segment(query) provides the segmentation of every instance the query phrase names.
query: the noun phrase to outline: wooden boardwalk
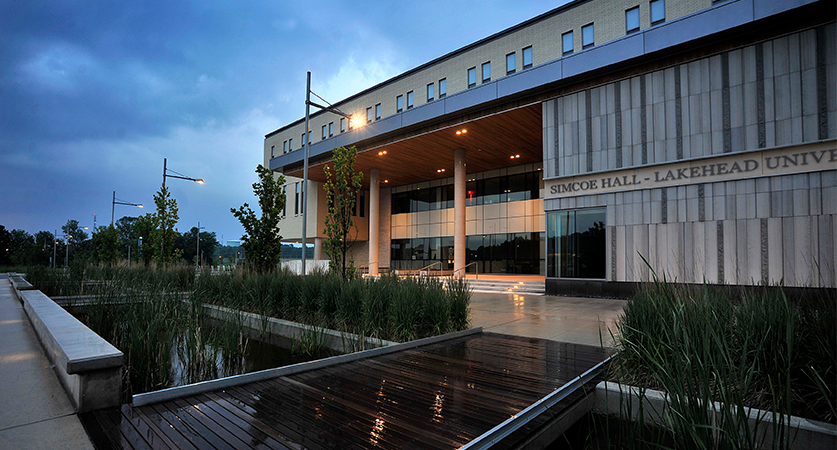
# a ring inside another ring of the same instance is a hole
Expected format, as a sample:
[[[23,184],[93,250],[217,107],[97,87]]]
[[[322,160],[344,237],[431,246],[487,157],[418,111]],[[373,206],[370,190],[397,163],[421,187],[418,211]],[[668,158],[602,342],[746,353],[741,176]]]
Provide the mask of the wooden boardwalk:
[[[323,449],[327,448],[450,449],[461,447],[557,389],[607,357],[606,349],[484,332],[447,341],[389,354],[149,405],[97,411],[81,417],[96,447],[128,449],[251,449]]]

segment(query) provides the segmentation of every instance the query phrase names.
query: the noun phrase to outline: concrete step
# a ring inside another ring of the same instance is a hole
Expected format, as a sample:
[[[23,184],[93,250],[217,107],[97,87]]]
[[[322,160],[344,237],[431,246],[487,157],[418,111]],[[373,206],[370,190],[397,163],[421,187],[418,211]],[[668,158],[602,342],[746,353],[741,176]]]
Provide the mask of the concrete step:
[[[533,294],[545,294],[545,282],[520,281],[512,280],[505,281],[503,280],[482,280],[468,279],[467,281],[471,289],[476,292],[487,292]]]

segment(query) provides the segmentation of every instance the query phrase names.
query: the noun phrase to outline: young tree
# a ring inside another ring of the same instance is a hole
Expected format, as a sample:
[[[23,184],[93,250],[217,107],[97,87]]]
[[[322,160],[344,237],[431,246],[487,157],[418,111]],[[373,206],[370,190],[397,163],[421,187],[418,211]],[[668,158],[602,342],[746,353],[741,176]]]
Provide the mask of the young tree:
[[[76,220],[68,220],[68,222],[61,228],[68,240],[70,244],[76,246],[81,245],[84,241],[88,239],[87,233],[79,226],[79,222]]]
[[[166,187],[161,187],[160,191],[153,196],[156,207],[156,212],[152,215],[153,225],[153,238],[154,258],[159,265],[164,265],[174,260],[177,256],[174,251],[173,246],[176,230],[175,232],[174,227],[179,219],[177,201],[170,197],[170,193]]]
[[[352,213],[357,199],[357,194],[361,187],[362,172],[354,173],[354,164],[357,153],[357,148],[353,146],[348,148],[342,147],[334,149],[332,155],[334,166],[333,174],[327,165],[325,169],[327,180],[324,187],[326,192],[328,209],[325,221],[327,239],[324,244],[324,251],[329,255],[331,269],[339,272],[345,281],[353,275],[352,261],[347,261],[347,253],[357,235],[352,217]],[[349,236],[354,229],[355,237]]]
[[[282,247],[278,224],[281,218],[285,203],[285,195],[282,188],[284,181],[284,176],[275,177],[271,171],[260,164],[256,169],[260,181],[252,185],[254,193],[258,199],[261,212],[260,218],[252,211],[247,203],[237,209],[231,208],[231,212],[239,221],[245,230],[245,234],[241,238],[249,262],[253,264],[255,269],[260,272],[266,272],[274,269],[280,260]]]

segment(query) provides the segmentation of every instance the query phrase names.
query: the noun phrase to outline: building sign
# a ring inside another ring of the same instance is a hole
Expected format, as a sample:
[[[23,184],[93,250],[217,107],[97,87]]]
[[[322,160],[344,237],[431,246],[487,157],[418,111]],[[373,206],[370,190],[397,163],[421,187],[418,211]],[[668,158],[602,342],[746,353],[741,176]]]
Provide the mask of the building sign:
[[[837,169],[837,150],[833,142],[823,143],[700,159],[686,162],[676,162],[623,170],[549,180],[545,180],[545,199],[582,195],[588,195],[639,189],[645,189],[701,183]]]

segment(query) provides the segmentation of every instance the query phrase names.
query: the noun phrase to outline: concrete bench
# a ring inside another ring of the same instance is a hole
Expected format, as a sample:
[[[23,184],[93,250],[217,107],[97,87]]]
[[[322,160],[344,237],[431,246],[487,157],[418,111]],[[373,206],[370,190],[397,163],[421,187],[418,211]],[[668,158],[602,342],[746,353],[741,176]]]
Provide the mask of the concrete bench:
[[[38,290],[26,290],[19,293],[25,310],[36,333],[56,371],[62,384],[73,402],[77,411],[81,412],[120,405],[123,358],[123,353],[95,333],[48,297]]]

